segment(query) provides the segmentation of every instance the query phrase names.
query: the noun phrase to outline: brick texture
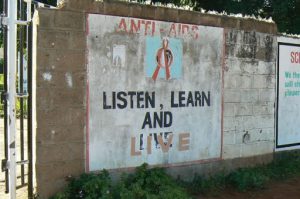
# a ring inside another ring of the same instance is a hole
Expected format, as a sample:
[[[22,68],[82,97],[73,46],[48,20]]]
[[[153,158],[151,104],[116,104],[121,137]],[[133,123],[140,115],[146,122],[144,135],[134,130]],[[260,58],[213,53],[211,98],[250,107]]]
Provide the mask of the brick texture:
[[[249,157],[259,155],[272,153],[274,148],[274,122],[275,86],[276,38],[274,35],[254,31],[258,29],[262,30],[261,24],[257,27],[254,20],[241,21],[241,28],[246,30],[251,28],[247,26],[253,24],[253,30],[250,31],[227,29],[225,38],[226,42],[225,48],[224,85],[224,132],[224,139],[223,158],[228,159],[232,159],[238,157]]]

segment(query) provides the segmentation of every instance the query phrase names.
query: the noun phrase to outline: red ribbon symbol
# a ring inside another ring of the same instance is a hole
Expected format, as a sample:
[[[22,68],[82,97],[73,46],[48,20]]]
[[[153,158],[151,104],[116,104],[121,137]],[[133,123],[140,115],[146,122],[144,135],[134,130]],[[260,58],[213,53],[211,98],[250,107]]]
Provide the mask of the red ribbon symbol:
[[[156,56],[157,66],[153,74],[152,79],[155,81],[157,78],[160,68],[165,68],[166,72],[166,80],[170,79],[170,68],[173,61],[173,56],[172,52],[168,47],[169,42],[167,38],[164,38],[162,42],[162,46],[164,46],[158,50]]]

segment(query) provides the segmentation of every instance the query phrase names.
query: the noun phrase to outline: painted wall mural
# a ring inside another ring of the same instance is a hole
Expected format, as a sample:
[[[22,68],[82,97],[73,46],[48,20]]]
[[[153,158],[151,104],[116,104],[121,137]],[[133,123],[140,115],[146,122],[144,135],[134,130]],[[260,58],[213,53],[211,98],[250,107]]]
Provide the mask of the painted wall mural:
[[[146,37],[146,73],[147,77],[151,77],[154,81],[158,78],[164,78],[167,80],[171,78],[181,78],[182,65],[181,60],[182,62],[182,45],[181,40],[173,38],[162,38],[158,37]]]
[[[219,28],[140,19],[92,14],[88,14],[87,19],[88,80],[87,97],[87,167],[89,171],[134,167],[146,162],[151,165],[163,165],[186,164],[194,162],[215,160],[221,158],[222,123],[222,70],[224,39],[224,33],[223,28]]]

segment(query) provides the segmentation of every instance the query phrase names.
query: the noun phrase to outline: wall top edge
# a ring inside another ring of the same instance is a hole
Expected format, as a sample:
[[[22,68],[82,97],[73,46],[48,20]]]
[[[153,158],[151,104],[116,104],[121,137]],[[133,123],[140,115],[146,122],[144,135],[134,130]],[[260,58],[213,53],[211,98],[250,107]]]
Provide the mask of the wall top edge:
[[[182,23],[216,27],[220,27],[232,29],[236,29],[248,31],[253,31],[272,34],[277,34],[277,26],[275,23],[257,20],[252,18],[242,18],[225,15],[221,15],[204,13],[193,11],[178,9],[164,7],[160,7],[148,5],[144,5],[135,3],[115,1],[110,1],[80,0],[67,0],[62,4],[61,4],[59,9],[52,9],[53,12],[69,11],[74,12],[91,13],[95,14],[112,15],[126,17],[130,17],[146,19],[151,20],[168,21],[178,23]],[[41,8],[38,10],[51,10],[48,8]]]

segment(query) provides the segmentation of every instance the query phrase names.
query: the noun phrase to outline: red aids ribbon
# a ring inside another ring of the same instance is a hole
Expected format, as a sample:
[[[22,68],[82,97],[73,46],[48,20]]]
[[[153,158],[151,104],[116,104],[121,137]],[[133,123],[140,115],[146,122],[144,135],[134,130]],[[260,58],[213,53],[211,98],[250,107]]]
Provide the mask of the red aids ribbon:
[[[170,79],[170,68],[173,61],[173,56],[172,51],[168,48],[168,44],[169,42],[167,38],[164,38],[162,44],[163,47],[158,50],[156,56],[157,66],[152,76],[152,79],[155,81],[157,78],[160,68],[165,68],[166,72],[166,78],[167,80]]]

